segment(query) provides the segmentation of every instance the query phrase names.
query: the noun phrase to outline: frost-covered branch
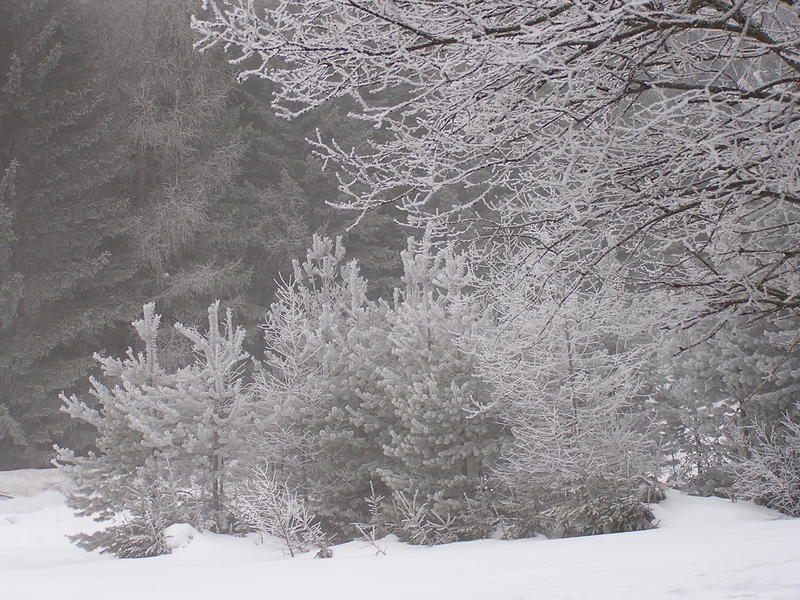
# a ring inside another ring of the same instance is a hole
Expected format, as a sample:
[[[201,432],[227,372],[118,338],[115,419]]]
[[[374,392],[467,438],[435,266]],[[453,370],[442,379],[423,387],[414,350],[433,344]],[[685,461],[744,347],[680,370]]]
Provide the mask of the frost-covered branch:
[[[290,488],[287,483],[278,481],[275,474],[266,466],[254,469],[246,490],[239,498],[236,507],[240,518],[257,532],[277,537],[283,541],[287,551],[291,556],[308,551],[314,544],[324,549],[329,545],[314,515],[309,510],[307,504],[297,491]]]
[[[630,285],[659,286],[678,291],[688,303],[682,325],[707,317],[723,319],[733,313],[760,315],[800,308],[799,261],[800,135],[800,19],[790,3],[773,0],[714,1],[699,3],[689,0],[590,2],[578,0],[367,2],[340,0],[279,1],[262,10],[253,0],[208,0],[193,24],[201,37],[198,48],[225,45],[242,67],[242,76],[264,76],[279,85],[274,106],[287,118],[342,96],[356,101],[354,116],[374,123],[377,136],[353,149],[320,137],[313,141],[322,157],[337,169],[342,190],[350,196],[341,206],[363,212],[391,201],[406,209],[412,222],[433,221],[451,234],[470,235],[484,252],[512,242],[543,256],[560,257],[558,264],[577,273],[592,272],[614,255],[627,256],[616,277]]]

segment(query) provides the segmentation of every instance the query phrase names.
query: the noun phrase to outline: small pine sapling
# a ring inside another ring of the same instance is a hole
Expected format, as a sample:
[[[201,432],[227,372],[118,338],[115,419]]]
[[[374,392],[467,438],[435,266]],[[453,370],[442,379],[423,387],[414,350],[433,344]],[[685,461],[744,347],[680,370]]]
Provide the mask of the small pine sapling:
[[[191,370],[191,394],[180,395],[172,409],[180,413],[182,426],[176,438],[186,456],[196,458],[193,482],[210,492],[210,518],[217,533],[229,530],[230,524],[226,517],[227,483],[237,465],[237,459],[243,459],[248,451],[247,437],[251,426],[251,393],[244,385],[243,376],[244,367],[249,356],[242,348],[246,335],[245,329],[233,325],[233,315],[230,307],[226,312],[224,326],[220,325],[218,300],[208,308],[208,331],[204,335],[194,328],[178,323],[174,327],[192,342],[195,360]]]
[[[457,541],[456,518],[451,514],[440,515],[434,506],[436,499],[422,500],[417,492],[409,496],[402,491],[398,490],[393,491],[392,502],[398,521],[396,525],[398,531],[405,539],[411,543],[430,546]]]
[[[242,383],[242,366],[247,356],[241,348],[245,332],[233,326],[229,311],[224,332],[219,329],[217,302],[209,308],[209,331],[207,335],[179,325],[179,331],[195,344],[195,363],[170,373],[159,364],[158,330],[160,321],[152,303],[145,305],[143,318],[132,323],[146,349],[136,354],[131,349],[124,360],[95,355],[102,368],[102,380],[91,378],[94,405],[62,395],[65,412],[96,427],[96,452],[80,457],[71,450],[59,448],[56,463],[76,484],[68,500],[81,514],[112,521],[111,527],[79,542],[85,547],[103,548],[120,556],[148,555],[168,550],[160,537],[163,528],[177,522],[187,522],[200,529],[227,530],[227,481],[237,464],[247,460],[249,450],[244,442],[250,425],[249,394]],[[121,512],[131,516],[119,526],[112,522]]]
[[[376,493],[374,489],[374,484],[370,481],[370,495],[364,498],[370,518],[368,523],[353,523],[354,526],[365,541],[376,550],[376,555],[386,555],[386,549],[378,543],[378,539],[385,529],[387,524],[381,522],[381,513],[385,496]]]
[[[160,533],[154,525],[170,519],[159,507],[171,504],[164,502],[163,486],[157,484],[160,461],[159,454],[167,442],[150,426],[160,418],[159,399],[167,390],[177,388],[180,373],[168,373],[159,365],[157,340],[160,316],[154,313],[154,303],[144,305],[143,317],[132,324],[145,349],[137,353],[129,349],[126,359],[118,359],[94,354],[101,367],[101,379],[91,377],[93,403],[84,402],[73,395],[68,397],[62,394],[63,410],[73,418],[86,422],[96,429],[96,451],[84,456],[77,455],[70,449],[58,448],[55,464],[72,480],[73,486],[68,498],[69,504],[81,514],[102,521],[109,520],[122,511],[128,511],[132,516],[129,522],[119,527],[115,526],[79,540],[83,547],[102,548],[122,556],[152,555],[166,550],[159,539]]]

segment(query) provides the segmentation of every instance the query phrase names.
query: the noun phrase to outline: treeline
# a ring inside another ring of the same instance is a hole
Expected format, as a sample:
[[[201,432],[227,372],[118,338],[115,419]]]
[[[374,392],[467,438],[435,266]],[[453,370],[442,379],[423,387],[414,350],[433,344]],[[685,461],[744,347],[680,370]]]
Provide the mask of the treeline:
[[[784,371],[768,389],[751,388],[760,368],[751,359],[769,364],[778,350],[766,351],[766,339],[777,345],[788,332],[764,332],[760,352],[747,347],[762,335],[752,330],[737,347],[725,332],[686,359],[666,361],[681,340],[657,335],[658,297],[611,286],[587,287],[565,299],[562,288],[570,279],[545,281],[510,270],[493,276],[490,290],[470,269],[468,257],[452,244],[436,245],[428,233],[402,250],[403,277],[391,300],[371,299],[356,260],[348,260],[341,240],[315,236],[303,262],[295,261],[292,278],[281,284],[262,326],[265,357],[254,361],[243,348],[247,332],[213,302],[204,325],[164,327],[152,302],[133,324],[139,342],[123,357],[96,355],[103,376],[92,380],[91,397],[61,396],[68,414],[96,430],[97,454],[59,448],[58,465],[75,484],[69,502],[81,513],[110,521],[108,528],[75,538],[81,546],[129,558],[169,552],[164,531],[175,522],[235,535],[256,532],[279,537],[291,555],[317,548],[324,558],[332,543],[362,537],[382,551],[379,539],[390,532],[411,543],[432,544],[489,537],[574,536],[645,529],[656,525],[649,504],[664,498],[664,482],[690,492],[750,499],[795,516],[800,514],[797,453],[800,431],[790,417],[796,376]],[[193,361],[181,368],[167,366],[161,357],[159,338],[179,334],[193,349]],[[711,376],[730,374],[726,381]]]
[[[213,298],[232,308],[254,334],[245,344],[255,349],[255,324],[262,320],[275,290],[275,281],[290,268],[289,258],[305,249],[314,231],[344,231],[348,217],[329,209],[325,202],[337,199],[336,182],[312,156],[305,140],[317,127],[353,141],[364,133],[340,118],[347,108],[340,105],[288,123],[275,117],[269,108],[270,86],[255,80],[242,85],[220,52],[195,53],[189,23],[193,1],[137,0],[122,3],[9,0],[0,5],[0,469],[46,464],[55,442],[79,446],[93,443],[60,412],[58,395],[61,390],[80,391],[94,369],[93,352],[121,353],[132,341],[128,326],[146,302],[156,300],[166,321],[199,324]],[[398,268],[396,252],[405,237],[395,233],[388,215],[373,215],[348,240],[368,271],[384,273],[373,293],[386,293]],[[173,368],[185,363],[192,346],[179,335],[162,339],[162,361]]]
[[[503,316],[491,313],[476,287],[465,256],[450,246],[437,249],[426,236],[402,251],[403,281],[391,301],[371,300],[356,261],[347,260],[341,240],[316,237],[303,262],[295,262],[292,281],[281,286],[263,325],[266,358],[253,364],[241,345],[246,334],[216,303],[209,308],[207,325],[199,329],[178,324],[174,329],[194,346],[194,363],[178,370],[165,368],[159,357],[160,317],[152,303],[145,306],[142,318],[133,323],[141,350],[120,358],[98,356],[104,377],[93,381],[92,400],[62,396],[69,415],[96,428],[99,454],[81,455],[67,449],[59,450],[58,463],[75,484],[70,503],[84,514],[110,518],[124,511],[127,517],[92,535],[78,537],[79,544],[125,557],[167,553],[163,530],[175,523],[191,523],[195,528],[237,533],[255,531],[280,537],[291,554],[318,546],[324,555],[330,543],[365,535],[373,542],[391,532],[412,543],[429,544],[488,537],[571,536],[648,528],[654,517],[644,502],[660,499],[654,447],[635,407],[640,349],[606,351],[613,318],[608,303],[589,298],[583,308],[595,308],[595,321],[579,320],[573,307],[561,313],[540,344],[532,338],[539,307],[525,313],[523,329],[511,333]],[[502,295],[509,306],[518,298],[510,287]],[[568,323],[572,331],[566,339],[561,326]],[[524,353],[515,363],[508,355]]]

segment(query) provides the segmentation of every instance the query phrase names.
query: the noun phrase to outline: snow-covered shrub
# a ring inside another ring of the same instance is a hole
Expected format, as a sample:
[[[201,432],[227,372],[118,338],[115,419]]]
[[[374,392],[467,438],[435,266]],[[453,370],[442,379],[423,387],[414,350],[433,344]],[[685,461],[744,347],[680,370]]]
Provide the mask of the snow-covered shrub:
[[[81,534],[70,536],[70,540],[82,548],[88,551],[99,549],[101,553],[112,554],[119,558],[141,558],[164,555],[170,552],[163,535],[163,528],[168,524],[153,520],[148,514],[130,519],[123,524],[111,526],[91,535]]]
[[[254,531],[279,538],[283,543],[290,556],[306,552],[316,545],[324,552],[328,550],[329,542],[316,518],[310,511],[307,503],[301,495],[284,481],[279,481],[275,473],[267,466],[253,469],[251,478],[238,498],[236,504],[236,512],[239,519]]]
[[[672,484],[696,494],[730,496],[735,477],[730,468],[749,447],[756,430],[778,426],[787,413],[794,419],[800,413],[793,405],[800,390],[800,365],[796,349],[800,328],[800,319],[786,317],[779,319],[753,322],[749,319],[733,319],[702,344],[692,345],[685,335],[676,335],[662,353],[664,378],[657,395],[657,418],[662,437],[661,448]]]
[[[162,482],[143,484],[128,490],[130,500],[124,513],[116,516],[112,525],[91,534],[76,534],[69,539],[85,550],[98,550],[102,553],[112,554],[120,558],[138,558],[162,555],[171,552],[164,534],[165,529],[174,523],[180,522],[183,515],[176,500],[176,490],[167,488]],[[134,502],[134,496],[138,501]]]
[[[353,524],[361,536],[381,553],[382,549],[376,540],[388,534],[394,534],[401,540],[414,544],[433,545],[463,540],[479,539],[497,536],[498,532],[504,534],[512,530],[509,519],[500,513],[490,494],[483,492],[462,499],[461,512],[447,511],[448,504],[442,502],[440,493],[429,497],[418,492],[407,494],[401,490],[392,491],[388,498],[382,494],[377,494],[374,490],[364,500],[369,512],[369,521]]]
[[[433,505],[437,498],[421,499],[418,493],[407,495],[401,491],[395,491],[392,496],[392,502],[393,510],[396,520],[392,525],[399,538],[414,544],[427,545],[434,545],[452,542],[458,539],[455,532],[455,518],[451,513],[439,513]]]
[[[735,464],[733,470],[736,477],[733,488],[737,497],[754,501],[759,504],[773,508],[794,517],[800,517],[800,422],[791,419],[787,416],[778,426],[769,427],[762,424],[754,427],[752,436],[747,444],[748,457]]]
[[[627,480],[614,481],[613,475],[607,478],[597,478],[592,482],[579,477],[573,480],[566,478],[562,481],[561,498],[550,498],[551,507],[542,511],[539,524],[548,535],[554,537],[566,537],[641,530],[651,528],[654,520],[654,515],[651,509],[635,495],[631,494],[631,486]]]

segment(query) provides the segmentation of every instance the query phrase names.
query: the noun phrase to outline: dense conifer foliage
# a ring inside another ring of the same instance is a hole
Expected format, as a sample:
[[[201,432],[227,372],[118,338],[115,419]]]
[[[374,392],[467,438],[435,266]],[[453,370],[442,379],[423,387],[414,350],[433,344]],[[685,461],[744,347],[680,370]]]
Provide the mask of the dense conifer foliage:
[[[134,217],[127,200],[114,185],[125,159],[104,99],[92,73],[92,51],[86,37],[92,16],[71,3],[10,1],[0,6],[0,147],[2,247],[0,269],[0,465],[31,464],[41,459],[37,452],[48,451],[53,439],[62,439],[66,425],[58,412],[57,393],[86,378],[93,350],[116,343],[110,334],[129,318],[141,298],[132,285],[137,269],[130,243]]]
[[[732,321],[703,344],[674,356],[675,347],[685,342],[685,337],[678,337],[661,355],[670,361],[659,370],[668,377],[656,396],[662,431],[662,449],[672,477],[685,483],[691,491],[728,495],[735,478],[730,465],[745,458],[750,450],[761,451],[760,446],[768,440],[773,446],[785,438],[786,421],[797,423],[800,418],[796,401],[798,386],[798,320],[792,316],[768,322],[739,319]]]
[[[233,327],[231,313],[220,330],[217,302],[208,309],[208,334],[177,324],[176,331],[193,342],[195,361],[186,367],[166,368],[158,360],[158,318],[151,303],[134,326],[146,349],[121,360],[98,356],[104,376],[91,382],[98,409],[75,397],[64,397],[67,412],[97,429],[99,453],[85,456],[61,449],[58,461],[79,485],[72,502],[85,513],[106,517],[125,508],[132,518],[82,542],[125,556],[138,547],[144,555],[157,550],[159,537],[147,536],[179,520],[223,532],[233,524],[284,537],[289,553],[372,531],[392,532],[411,542],[428,544],[498,535],[517,537],[545,531],[552,535],[575,535],[648,528],[653,516],[636,495],[640,485],[656,468],[647,462],[647,442],[630,409],[641,383],[636,370],[642,354],[637,344],[626,350],[609,298],[591,296],[584,306],[570,306],[552,328],[538,335],[548,307],[537,307],[516,334],[505,320],[523,306],[524,287],[511,285],[502,291],[508,311],[492,314],[475,295],[465,256],[450,246],[436,250],[428,234],[402,252],[404,287],[395,291],[393,302],[370,300],[356,261],[346,261],[342,240],[315,236],[303,262],[294,261],[294,278],[281,285],[264,323],[265,357],[253,367],[253,387],[245,386],[244,331]]]
[[[259,400],[259,442],[265,458],[282,478],[313,500],[312,511],[344,530],[364,515],[363,498],[369,493],[369,484],[381,462],[386,423],[380,416],[389,416],[379,392],[378,374],[390,353],[383,327],[388,307],[368,301],[366,284],[355,262],[345,262],[341,239],[333,240],[316,237],[303,263],[296,262],[292,281],[281,287],[267,317],[264,329],[266,348],[263,367],[256,380],[256,394]]]
[[[425,518],[435,514],[465,528],[466,504],[477,497],[499,452],[500,429],[494,418],[469,413],[488,392],[476,375],[475,357],[462,348],[480,330],[482,319],[475,315],[464,292],[469,280],[463,256],[433,249],[429,240],[413,243],[402,253],[404,288],[396,291],[393,305],[367,299],[367,285],[354,262],[345,262],[341,241],[317,238],[304,263],[296,263],[294,282],[282,288],[269,313],[266,328],[267,355],[256,389],[261,403],[262,445],[273,468],[311,499],[311,509],[327,520],[337,532],[353,533],[353,523],[369,521],[367,496],[401,494],[401,502],[414,497]],[[389,501],[381,509],[399,522],[403,518]]]
[[[436,251],[427,236],[419,243],[409,242],[409,246],[402,254],[404,269],[404,286],[388,316],[387,336],[391,343],[391,358],[380,371],[381,387],[395,415],[384,450],[390,459],[380,473],[390,488],[430,504],[430,511],[455,518],[468,512],[468,504],[477,498],[499,454],[502,437],[497,419],[476,409],[490,398],[490,388],[478,375],[479,356],[469,351],[478,336],[491,329],[489,321],[472,303],[469,294],[471,280],[465,256],[455,253],[452,246]]]

